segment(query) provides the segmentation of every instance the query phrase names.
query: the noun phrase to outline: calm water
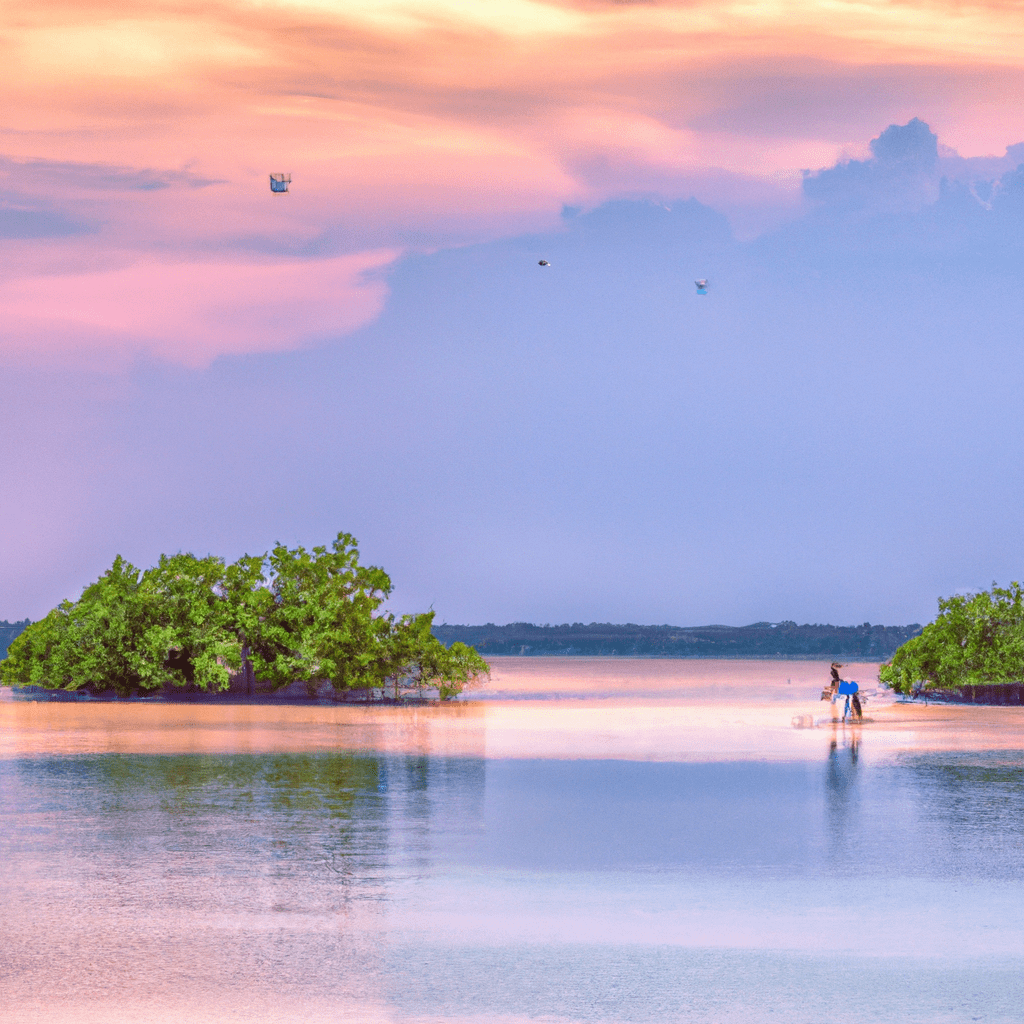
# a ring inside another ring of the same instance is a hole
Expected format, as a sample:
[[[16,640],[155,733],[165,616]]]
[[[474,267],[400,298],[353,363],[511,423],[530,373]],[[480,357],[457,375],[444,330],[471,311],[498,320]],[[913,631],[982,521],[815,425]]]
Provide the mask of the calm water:
[[[440,743],[437,717],[395,719],[366,708],[376,726],[353,726],[329,708],[302,711],[311,735],[333,723],[336,746],[265,739],[280,712],[261,708],[228,718],[238,742],[197,751],[177,750],[153,731],[182,710],[2,704],[6,744],[0,757],[0,1019],[23,1022],[159,1021],[628,1022],[1020,1021],[1024,1001],[1024,747],[1019,716],[994,721],[996,741],[964,750],[955,737],[990,719],[957,708],[944,750],[915,708],[888,707],[864,728],[792,729],[789,712],[803,702],[811,715],[822,710],[806,694],[811,668],[774,663],[762,694],[708,691],[708,678],[686,663],[619,666],[670,725],[683,699],[744,729],[744,708],[763,718],[766,750],[797,733],[802,744],[777,757],[708,757],[621,756],[622,740],[589,706],[624,700],[619,719],[636,703],[621,695],[622,678],[591,677],[589,694],[576,666],[502,663],[494,685],[515,708],[490,701],[452,711],[474,742]],[[557,720],[567,747],[589,755],[536,757],[538,721],[520,724],[521,747],[512,742],[522,705],[537,700],[537,714],[569,701],[582,717]],[[599,757],[601,742],[620,753]]]

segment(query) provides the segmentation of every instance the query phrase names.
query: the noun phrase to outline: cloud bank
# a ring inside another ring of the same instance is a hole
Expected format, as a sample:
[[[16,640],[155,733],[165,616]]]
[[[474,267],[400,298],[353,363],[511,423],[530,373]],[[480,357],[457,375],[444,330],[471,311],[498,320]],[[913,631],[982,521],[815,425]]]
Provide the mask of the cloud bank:
[[[135,332],[152,306],[168,321],[168,338],[238,314],[216,306],[223,296],[244,294],[252,307],[236,342],[204,333],[193,363],[212,345],[232,353],[199,370],[150,360],[113,375],[16,364],[0,377],[8,455],[2,546],[8,619],[38,614],[101,572],[116,552],[147,565],[162,551],[260,552],[275,541],[317,544],[343,527],[360,537],[365,557],[394,573],[398,609],[432,606],[448,621],[629,621],[686,623],[772,620],[926,622],[940,593],[1019,578],[1024,529],[1021,325],[1024,313],[1024,170],[1017,145],[996,157],[960,157],[921,119],[875,132],[856,154],[805,176],[801,214],[753,239],[737,239],[726,216],[693,198],[613,200],[591,209],[567,208],[553,228],[430,251],[410,251],[387,264],[384,306],[341,339],[274,354],[285,321],[260,335],[262,288],[273,290],[278,269],[267,256],[266,276],[250,279],[245,264],[201,265],[209,283],[183,264],[157,292],[135,268],[97,271],[81,290],[102,296],[107,328]],[[309,331],[333,315],[323,279],[307,292],[305,259],[293,258],[283,292]],[[75,298],[12,291],[29,311]],[[335,277],[358,273],[359,264],[338,263]],[[253,356],[248,331],[269,347]],[[695,294],[699,278],[711,280],[707,297]]]
[[[557,227],[562,205],[591,209],[610,199],[649,197],[665,203],[690,195],[726,213],[739,236],[749,239],[799,215],[805,201],[824,202],[826,190],[871,193],[885,173],[920,203],[934,202],[941,177],[960,180],[974,170],[953,167],[1000,151],[1004,139],[1024,138],[1024,39],[1017,5],[920,2],[876,5],[798,1],[784,5],[672,2],[625,4],[583,0],[505,0],[487,5],[416,0],[365,5],[294,0],[206,3],[152,0],[126,8],[109,2],[23,5],[0,45],[4,113],[0,123],[0,234],[7,256],[0,272],[17,332],[7,348],[29,359],[35,321],[41,365],[74,353],[72,340],[54,343],[53,308],[24,309],[30,295],[85,324],[81,351],[159,355],[191,365],[242,349],[252,302],[244,274],[219,273],[224,291],[206,327],[186,316],[170,332],[127,311],[116,317],[69,305],[81,280],[95,274],[100,292],[120,275],[144,293],[159,295],[167,268],[194,265],[194,281],[217,275],[212,266],[252,266],[254,282],[267,262],[309,261],[309,277],[330,286],[336,258],[374,267],[380,251],[430,250]],[[880,125],[916,116],[936,127],[949,147],[913,180],[880,152],[866,164],[862,141]],[[350,283],[345,314],[324,324],[328,333],[373,314]],[[272,170],[292,171],[296,182],[289,197],[271,197],[265,177]],[[310,332],[302,324],[277,336],[283,351],[307,343]],[[288,296],[276,312],[266,291],[260,303],[269,321],[290,320]],[[213,340],[232,302],[239,312],[228,343]],[[802,179],[800,169],[827,167],[844,155],[854,158],[829,172]],[[254,329],[251,352],[267,351],[268,335]]]

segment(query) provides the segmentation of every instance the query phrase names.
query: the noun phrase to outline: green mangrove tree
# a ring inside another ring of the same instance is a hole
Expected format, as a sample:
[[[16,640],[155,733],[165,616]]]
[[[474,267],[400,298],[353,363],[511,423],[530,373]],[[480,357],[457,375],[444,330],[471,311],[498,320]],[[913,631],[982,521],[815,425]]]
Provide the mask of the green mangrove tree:
[[[963,687],[1024,681],[1024,591],[1019,583],[1014,582],[1004,589],[994,584],[992,590],[940,599],[938,617],[919,634],[899,647],[891,660],[880,669],[879,679],[899,692],[907,693],[918,688],[958,689]]]
[[[143,572],[118,556],[111,567],[75,601],[65,601],[16,637],[0,667],[0,683],[71,690],[112,691],[124,696],[174,687],[213,692],[229,690],[232,677],[250,680],[250,688],[272,691],[301,680],[313,692],[328,681],[335,691],[391,689],[395,695],[435,688],[442,699],[451,698],[489,669],[474,649],[458,642],[447,648],[431,634],[433,612],[397,617],[381,609],[393,586],[384,569],[361,565],[355,538],[341,532],[330,548],[275,547],[268,555],[243,557],[230,565],[218,557],[199,558],[189,553],[161,557],[157,565]]]

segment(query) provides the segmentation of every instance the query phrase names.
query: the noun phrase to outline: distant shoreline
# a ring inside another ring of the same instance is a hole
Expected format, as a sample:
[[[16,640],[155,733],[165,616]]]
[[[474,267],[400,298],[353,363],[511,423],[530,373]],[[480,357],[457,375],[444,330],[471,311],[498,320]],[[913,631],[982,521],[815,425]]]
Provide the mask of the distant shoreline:
[[[528,623],[469,625],[434,624],[431,632],[446,646],[458,641],[473,647],[483,656],[570,656],[698,659],[888,661],[899,647],[922,632],[917,622],[906,626],[802,624],[788,620],[777,622],[760,622],[745,626],[712,625],[695,627],[679,627],[668,625],[646,626],[634,624],[580,623],[540,626]]]
[[[806,624],[785,620],[777,622],[759,622],[744,626],[711,625],[692,627],[604,623],[545,625],[526,623],[467,625],[433,624],[432,634],[447,647],[458,641],[474,648],[482,656],[545,656],[692,659],[850,660],[880,662],[888,661],[900,646],[919,634],[922,628],[917,622],[906,626]],[[7,645],[30,623],[26,620],[16,623],[0,622],[0,659],[5,655]]]
[[[518,659],[543,658],[610,660],[717,661],[749,662],[754,661],[830,661],[836,656],[830,653],[820,654],[726,654],[720,653],[698,654],[642,654],[630,653],[614,654],[610,653],[594,654],[586,652],[575,652],[532,650],[524,654],[516,652],[502,652],[486,650],[487,658],[514,658]],[[847,661],[868,664],[884,664],[888,658],[876,656],[864,656],[854,653],[841,654]]]

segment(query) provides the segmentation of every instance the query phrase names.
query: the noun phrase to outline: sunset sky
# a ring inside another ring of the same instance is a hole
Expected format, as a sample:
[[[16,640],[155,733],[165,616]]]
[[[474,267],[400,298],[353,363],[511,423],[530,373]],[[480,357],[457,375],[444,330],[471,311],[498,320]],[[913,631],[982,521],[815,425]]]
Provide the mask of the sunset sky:
[[[1019,385],[1024,383],[1024,7],[1021,3],[448,1],[79,3],[4,3],[0,43],[0,438],[0,618],[37,617],[99,575],[119,552],[143,567],[169,551],[241,555],[281,542],[319,544],[348,529],[395,579],[397,611],[434,605],[439,621],[839,622],[928,620],[941,593],[1020,578],[1024,517]],[[268,172],[292,173],[290,194],[270,194]],[[697,299],[691,282],[707,275],[711,294]]]

